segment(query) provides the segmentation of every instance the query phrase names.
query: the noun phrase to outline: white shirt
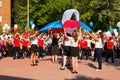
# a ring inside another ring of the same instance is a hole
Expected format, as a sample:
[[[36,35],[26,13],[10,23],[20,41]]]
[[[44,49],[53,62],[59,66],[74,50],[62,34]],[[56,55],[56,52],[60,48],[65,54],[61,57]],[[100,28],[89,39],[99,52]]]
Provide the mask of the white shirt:
[[[91,40],[89,39],[85,41],[89,42],[88,43],[88,47],[92,46],[91,45]]]
[[[68,39],[66,40],[64,40],[64,45],[67,46],[71,46],[71,41],[72,37],[68,37]]]
[[[31,40],[31,44],[39,45],[38,44],[38,39],[36,38],[32,38]]]
[[[99,40],[95,42],[95,48],[103,48],[102,41],[102,39],[100,37]]]
[[[75,42],[73,37],[71,40],[71,47],[78,47],[78,40]]]

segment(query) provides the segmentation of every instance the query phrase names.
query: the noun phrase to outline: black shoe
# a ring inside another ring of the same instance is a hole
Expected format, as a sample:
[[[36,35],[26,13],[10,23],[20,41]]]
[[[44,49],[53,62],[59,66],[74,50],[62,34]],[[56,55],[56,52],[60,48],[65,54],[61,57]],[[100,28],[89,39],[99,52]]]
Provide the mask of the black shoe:
[[[72,74],[75,74],[75,71],[72,71]]]
[[[17,59],[15,58],[14,56],[13,60]]]
[[[31,66],[34,66],[34,64],[31,64]]]
[[[79,72],[75,71],[76,74],[79,74],[77,73]]]
[[[114,63],[114,61],[111,62]]]
[[[39,64],[34,64],[34,66],[37,66]]]

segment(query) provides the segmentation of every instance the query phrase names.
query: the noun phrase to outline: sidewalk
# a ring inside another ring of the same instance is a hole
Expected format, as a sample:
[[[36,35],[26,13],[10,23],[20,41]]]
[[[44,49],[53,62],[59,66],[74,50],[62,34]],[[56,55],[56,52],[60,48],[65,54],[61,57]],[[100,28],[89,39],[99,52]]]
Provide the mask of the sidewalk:
[[[79,60],[79,65],[78,63],[79,70],[78,68],[79,73],[77,74],[72,74],[70,70],[66,68],[65,70],[60,70],[61,62],[62,59],[60,55],[59,57],[59,60],[60,64],[58,63],[52,63],[51,61],[51,57],[49,56],[47,56],[42,59],[39,59],[39,61],[38,66],[30,66],[30,60],[27,58],[23,59],[19,59],[13,60],[13,58],[11,57],[4,58],[1,60],[0,61],[0,80],[120,80],[120,64],[116,63],[111,63],[111,61],[107,62],[109,63],[103,62],[103,69],[100,71],[96,71],[95,69],[97,66],[97,62],[94,62],[90,60]]]

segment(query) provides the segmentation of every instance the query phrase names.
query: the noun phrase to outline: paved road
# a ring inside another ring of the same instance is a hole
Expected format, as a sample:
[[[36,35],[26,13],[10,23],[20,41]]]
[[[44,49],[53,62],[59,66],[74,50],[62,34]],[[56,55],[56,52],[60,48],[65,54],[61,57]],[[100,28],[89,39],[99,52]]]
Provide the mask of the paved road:
[[[79,65],[78,63],[79,70],[78,68],[79,73],[77,74],[72,74],[70,70],[66,68],[65,70],[60,70],[61,63],[52,63],[51,61],[51,57],[49,56],[47,56],[42,59],[39,59],[39,61],[38,66],[30,66],[30,60],[28,58],[22,59],[18,59],[14,60],[10,57],[4,58],[1,60],[0,61],[0,80],[120,80],[120,64],[116,63],[112,64],[110,60],[109,63],[103,62],[103,67],[102,71],[98,72],[94,69],[97,67],[97,62],[93,62],[92,60],[79,60]],[[63,57],[59,56],[59,62],[61,62],[62,58]]]

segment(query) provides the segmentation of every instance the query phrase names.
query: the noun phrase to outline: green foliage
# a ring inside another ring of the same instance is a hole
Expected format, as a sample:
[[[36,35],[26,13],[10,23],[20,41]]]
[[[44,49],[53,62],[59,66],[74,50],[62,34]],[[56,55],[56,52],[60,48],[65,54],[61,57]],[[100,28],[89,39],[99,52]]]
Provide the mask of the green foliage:
[[[0,26],[0,35],[3,33],[2,30],[3,32],[2,27],[2,26]]]
[[[80,20],[89,25],[89,23],[91,20],[94,24],[93,28],[92,26],[93,31],[98,31],[96,30],[100,29],[104,31],[109,30],[110,27],[114,28],[118,27],[116,25],[120,18],[120,0],[29,0],[29,10],[30,20],[32,20],[35,24],[38,29],[49,23],[53,21],[60,20],[61,22],[62,16],[65,10],[71,8],[71,7],[77,9],[80,13]],[[12,0],[12,24],[14,25],[16,22],[19,25],[21,33],[23,31],[27,24],[27,0]]]

